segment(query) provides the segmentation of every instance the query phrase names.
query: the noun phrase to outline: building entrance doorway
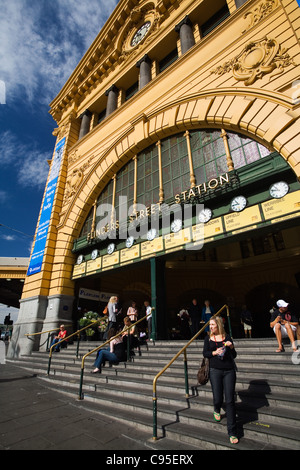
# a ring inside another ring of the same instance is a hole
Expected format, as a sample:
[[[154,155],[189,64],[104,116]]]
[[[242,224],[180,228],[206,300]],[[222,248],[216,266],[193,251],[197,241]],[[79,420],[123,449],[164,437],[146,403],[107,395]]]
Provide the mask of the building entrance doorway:
[[[183,307],[187,309],[195,297],[202,308],[207,298],[216,311],[226,303],[230,309],[232,330],[234,337],[243,337],[244,333],[240,318],[242,308],[245,304],[254,316],[253,337],[266,337],[274,335],[269,326],[270,310],[279,298],[283,298],[293,306],[297,315],[300,310],[300,293],[297,281],[299,274],[299,257],[297,242],[299,235],[299,226],[280,231],[252,233],[229,240],[222,240],[218,243],[205,245],[200,251],[183,251],[155,258],[156,268],[152,268],[150,259],[121,268],[110,270],[97,275],[83,278],[76,281],[77,296],[80,287],[118,295],[122,306],[122,313],[124,317],[131,302],[135,301],[141,314],[144,300],[153,301],[153,289],[155,289],[156,313],[158,320],[158,339],[168,339],[173,337],[173,331],[178,328],[178,313]],[[101,313],[104,303],[92,307]]]

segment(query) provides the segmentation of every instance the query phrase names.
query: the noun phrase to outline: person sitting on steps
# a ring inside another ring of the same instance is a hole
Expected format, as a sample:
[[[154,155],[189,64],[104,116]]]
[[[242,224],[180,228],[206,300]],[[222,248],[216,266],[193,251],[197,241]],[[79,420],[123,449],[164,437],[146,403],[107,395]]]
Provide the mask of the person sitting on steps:
[[[125,345],[123,342],[123,337],[120,335],[110,341],[110,346],[109,350],[107,349],[101,349],[98,351],[96,359],[94,363],[95,369],[90,372],[94,374],[97,373],[101,373],[101,368],[105,363],[106,360],[109,361],[110,365],[114,364],[118,364],[119,362],[126,361],[126,356]],[[120,330],[119,331],[115,328],[111,328],[108,333],[108,339],[112,338],[118,334]]]
[[[296,347],[295,337],[300,341],[300,328],[297,319],[293,314],[288,311],[289,304],[282,299],[277,301],[277,309],[275,309],[271,316],[270,322],[270,326],[273,330],[276,336],[278,344],[278,349],[275,351],[279,353],[284,352],[284,347],[282,343],[282,338],[289,338],[292,346],[293,351],[297,351],[297,345]]]

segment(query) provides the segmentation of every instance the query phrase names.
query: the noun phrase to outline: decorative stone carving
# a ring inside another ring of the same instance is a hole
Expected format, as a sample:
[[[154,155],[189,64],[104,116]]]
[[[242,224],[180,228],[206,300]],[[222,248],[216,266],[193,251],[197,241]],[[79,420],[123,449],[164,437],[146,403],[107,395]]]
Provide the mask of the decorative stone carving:
[[[242,34],[244,33],[258,23],[264,18],[274,11],[278,5],[279,4],[278,0],[268,0],[260,3],[257,7],[252,10],[251,10],[244,14],[244,19],[248,19],[249,22],[247,26],[243,32],[242,30]]]
[[[149,2],[149,3],[142,6],[141,8],[137,7],[132,10],[129,21],[119,37],[119,46],[116,46],[121,49],[120,62],[124,61],[130,55],[136,55],[141,44],[146,45],[148,42],[153,40],[153,34],[158,31],[159,26],[163,20],[161,16],[154,7],[154,3]],[[147,33],[141,41],[137,41],[136,44],[132,44],[132,39],[139,28],[146,23],[150,23]]]
[[[71,176],[67,179],[66,185],[66,189],[65,191],[63,204],[67,204],[72,197],[74,196],[83,180],[84,176],[84,172],[90,165],[94,157],[90,157],[88,161],[79,168],[75,168],[72,172]]]
[[[232,71],[235,79],[239,81],[243,81],[246,86],[252,85],[257,80],[267,74],[271,74],[270,78],[275,75],[282,73],[287,66],[296,65],[294,61],[288,54],[286,49],[282,49],[277,40],[264,37],[263,39],[249,43],[238,56],[211,71],[212,74],[223,75],[228,72]]]

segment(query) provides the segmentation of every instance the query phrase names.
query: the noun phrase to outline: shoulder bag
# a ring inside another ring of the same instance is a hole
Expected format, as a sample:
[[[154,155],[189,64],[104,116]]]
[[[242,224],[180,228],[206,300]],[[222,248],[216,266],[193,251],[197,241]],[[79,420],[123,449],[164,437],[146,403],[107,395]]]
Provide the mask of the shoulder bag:
[[[204,385],[208,382],[209,378],[209,359],[204,357],[202,360],[202,362],[198,371],[197,376],[198,384],[203,385]]]

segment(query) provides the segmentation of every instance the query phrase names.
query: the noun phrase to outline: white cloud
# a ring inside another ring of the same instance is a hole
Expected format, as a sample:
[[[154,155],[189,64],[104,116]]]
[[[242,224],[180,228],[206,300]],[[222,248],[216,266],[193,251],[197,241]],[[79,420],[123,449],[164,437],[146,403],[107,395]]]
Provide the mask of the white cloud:
[[[0,239],[1,238],[7,241],[13,241],[17,238],[16,237],[9,235],[1,235]]]
[[[6,191],[0,190],[0,204],[4,204],[7,201],[8,195]]]
[[[10,167],[11,168],[15,168],[18,183],[25,187],[29,185],[40,189],[44,187],[47,177],[49,169],[47,160],[53,156],[48,153],[42,153],[38,151],[34,144],[20,142],[18,138],[10,131],[5,131],[0,134],[0,153],[1,157],[0,162],[0,168]],[[6,195],[4,191],[0,191],[0,202]]]
[[[0,78],[6,84],[6,100],[8,104],[21,96],[31,102],[38,101],[43,104],[49,104],[59,91],[99,32],[104,23],[118,2],[114,0],[54,0],[14,0],[4,1],[0,0],[0,61],[1,65]]]

